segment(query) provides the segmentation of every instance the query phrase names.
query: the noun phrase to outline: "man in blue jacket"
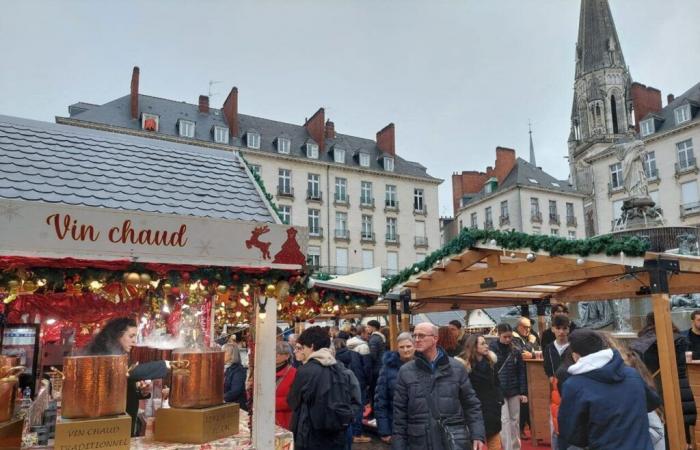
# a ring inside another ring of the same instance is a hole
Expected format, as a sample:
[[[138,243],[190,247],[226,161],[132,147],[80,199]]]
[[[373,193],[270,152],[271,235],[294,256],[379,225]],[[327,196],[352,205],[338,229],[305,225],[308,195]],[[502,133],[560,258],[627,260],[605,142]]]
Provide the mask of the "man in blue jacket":
[[[570,335],[570,347],[576,363],[568,368],[570,376],[563,385],[561,403],[558,417],[560,434],[569,444],[596,450],[653,450],[649,432],[648,411],[652,411],[660,405],[660,399],[656,392],[647,386],[635,369],[625,365],[619,353],[606,347],[602,338],[596,331],[585,329],[578,329]]]

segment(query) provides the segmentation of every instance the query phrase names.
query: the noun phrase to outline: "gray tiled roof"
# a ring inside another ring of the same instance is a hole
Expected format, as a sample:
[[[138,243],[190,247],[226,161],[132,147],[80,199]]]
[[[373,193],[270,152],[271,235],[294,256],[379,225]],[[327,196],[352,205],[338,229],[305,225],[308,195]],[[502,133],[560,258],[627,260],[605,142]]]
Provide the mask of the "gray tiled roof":
[[[159,116],[159,134],[179,137],[177,128],[179,119],[189,120],[196,122],[193,144],[198,140],[213,143],[213,126],[228,127],[221,109],[211,108],[209,114],[201,114],[197,105],[139,94],[139,108],[141,113],[155,114]],[[303,126],[239,114],[239,122],[240,136],[230,140],[229,145],[245,148],[245,132],[255,131],[261,134],[260,151],[273,153],[277,153],[276,142],[277,137],[282,136],[291,139],[291,155],[306,159],[304,145],[311,137]],[[140,120],[132,120],[130,116],[130,96],[127,95],[99,106],[94,106],[80,102],[70,106],[71,119],[93,123],[103,124],[140,131],[141,125]],[[370,153],[370,167],[365,169],[380,171],[385,175],[380,159],[382,154],[373,140],[336,133],[336,139],[326,139],[326,151],[319,154],[319,160],[334,164],[331,150],[335,145],[346,150],[346,165],[360,167],[357,154],[361,151]],[[398,155],[394,157],[395,163],[394,173],[436,181],[441,181],[429,175],[425,167],[418,163],[405,160]]]
[[[515,186],[539,188],[557,192],[579,194],[569,183],[568,180],[559,180],[545,172],[540,168],[534,166],[522,158],[518,157],[514,166],[504,180],[499,185],[496,191],[489,193],[482,191],[476,194],[467,194],[470,198],[466,205],[482,199],[496,194],[496,193]]]
[[[235,153],[81,128],[35,121],[0,115],[0,198],[79,205],[172,214],[274,223],[270,212]]]
[[[581,0],[577,46],[577,76],[600,69],[611,67],[625,67],[625,62],[609,5],[607,0]]]
[[[700,121],[700,82],[676,98],[659,112],[647,114],[642,120],[646,119],[653,116],[657,118],[655,122],[655,133],[643,137],[647,138],[656,134],[663,133],[679,127],[688,125],[688,122],[676,125],[675,118],[675,109],[687,102],[691,102],[691,122],[695,122]]]

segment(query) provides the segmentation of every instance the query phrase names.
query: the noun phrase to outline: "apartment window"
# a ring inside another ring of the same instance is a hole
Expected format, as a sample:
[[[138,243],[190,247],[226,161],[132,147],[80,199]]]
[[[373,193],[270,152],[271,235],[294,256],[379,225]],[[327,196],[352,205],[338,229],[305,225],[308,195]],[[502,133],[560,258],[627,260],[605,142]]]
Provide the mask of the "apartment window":
[[[262,170],[261,165],[255,164],[250,164],[249,169],[250,167],[251,172],[258,175],[259,176],[261,176]]]
[[[316,209],[308,209],[308,222],[309,234],[318,236],[321,233],[320,228],[320,210]]]
[[[509,216],[508,202],[509,201],[505,200],[500,202],[500,214],[501,218],[508,218]]]
[[[334,157],[334,161],[337,163],[345,163],[345,150],[341,148],[334,147],[333,152]]]
[[[292,194],[291,179],[291,170],[287,169],[278,169],[278,194],[284,194],[288,195]]]
[[[470,217],[471,219],[471,228],[474,229],[478,228],[478,217],[476,212],[472,212]]]
[[[370,269],[374,267],[374,265],[373,250],[362,250],[362,268],[366,270],[366,269]]]
[[[539,207],[539,202],[538,198],[531,198],[530,204],[531,208],[531,219],[533,220],[537,220],[541,221],[541,215]]]
[[[571,240],[575,240],[576,238],[576,231],[571,230],[569,231],[568,232],[568,238]]]
[[[398,253],[396,252],[387,252],[387,274],[389,275],[393,275],[398,273],[398,266],[399,268],[398,259]]]
[[[613,189],[622,187],[623,183],[623,176],[622,167],[621,163],[617,163],[610,165],[611,181],[611,185]]]
[[[348,218],[347,213],[343,212],[336,212],[336,219],[335,223],[336,227],[336,238],[346,239],[349,237],[348,226]]]
[[[214,128],[214,139],[216,143],[227,144],[228,144],[229,140],[229,132],[228,128],[216,126]]]
[[[279,137],[277,139],[277,149],[278,153],[285,154],[290,154],[291,148],[291,140],[287,138]]]
[[[307,246],[307,264],[313,268],[317,268],[321,266],[321,248],[317,246]]]
[[[397,239],[397,219],[395,218],[387,218],[386,221],[386,240],[389,241],[396,241]]]
[[[642,137],[644,137],[654,133],[655,132],[654,121],[654,120],[655,119],[651,118],[640,122],[640,128]]]
[[[687,104],[682,106],[675,109],[674,111],[675,117],[675,121],[677,125],[686,122],[690,120],[690,106],[691,105]]]
[[[307,198],[316,200],[321,199],[320,186],[320,174],[313,174],[309,173],[307,181]]]
[[[366,205],[373,205],[372,190],[372,182],[362,181],[361,184],[361,204]]]
[[[681,169],[684,169],[693,166],[695,162],[693,151],[692,138],[684,141],[677,143],[678,162]]]
[[[348,273],[348,248],[336,248],[336,274],[340,275],[344,275]]]
[[[485,228],[491,228],[493,224],[492,217],[492,208],[490,207],[486,207],[485,210]]]
[[[193,138],[195,134],[195,123],[191,121],[181,119],[178,121],[179,131],[179,136],[184,137]]]
[[[576,220],[574,210],[574,204],[572,203],[567,202],[566,205],[566,214],[567,226],[576,226]]]
[[[359,154],[359,162],[362,167],[369,167],[370,165],[370,155],[367,153],[365,153],[364,152]]]
[[[308,158],[314,159],[318,159],[319,155],[319,148],[317,144],[313,143],[307,143],[306,146],[306,153]]]
[[[282,223],[289,225],[291,222],[291,206],[289,205],[278,205],[278,209]]]
[[[422,189],[414,189],[414,211],[423,212],[425,211],[424,206],[425,208],[424,201],[424,190]]]
[[[559,219],[557,208],[557,202],[554,200],[549,200],[549,218],[551,222],[553,222],[558,223]]]
[[[558,236],[559,234],[559,230],[557,229],[551,229],[550,232],[552,236]]]
[[[246,144],[248,148],[257,149],[261,148],[260,147],[260,134],[256,132],[252,132],[250,131],[246,133]]]
[[[348,202],[347,193],[347,179],[343,178],[335,178],[335,200],[338,202]]]
[[[141,118],[142,122],[141,126],[143,130],[157,132],[159,128],[159,115],[143,113]]]
[[[655,156],[655,151],[650,151],[645,154],[644,159],[644,166],[645,176],[650,179],[657,178],[658,173],[657,170]]]
[[[361,236],[363,240],[373,240],[373,219],[371,215],[362,215],[362,219]]]
[[[386,171],[393,172],[394,170],[394,159],[390,157],[385,157],[383,158],[384,166],[384,170]]]
[[[687,208],[690,205],[697,205],[698,201],[698,185],[696,180],[694,180],[689,182],[681,184],[681,202],[683,206]]]
[[[385,207],[395,208],[398,206],[397,193],[397,189],[395,185],[386,185],[385,196]]]

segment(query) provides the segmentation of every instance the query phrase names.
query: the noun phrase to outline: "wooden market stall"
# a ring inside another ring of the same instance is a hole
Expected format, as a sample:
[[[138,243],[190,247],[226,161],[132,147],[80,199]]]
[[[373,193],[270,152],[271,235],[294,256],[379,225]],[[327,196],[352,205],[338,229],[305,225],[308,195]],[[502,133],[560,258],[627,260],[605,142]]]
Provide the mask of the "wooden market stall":
[[[647,252],[648,244],[634,237],[621,240],[608,236],[575,242],[548,236],[531,236],[520,233],[464,229],[454,241],[384,283],[383,293],[399,294],[412,302],[411,312],[482,308],[533,303],[542,306],[552,302],[600,301],[625,298],[636,299],[651,297],[656,323],[656,331],[659,348],[673,349],[669,295],[700,291],[700,258],[672,254]],[[682,448],[685,440],[677,373],[674,352],[659,352],[668,438],[671,448]],[[544,319],[544,307],[538,309],[538,316]]]

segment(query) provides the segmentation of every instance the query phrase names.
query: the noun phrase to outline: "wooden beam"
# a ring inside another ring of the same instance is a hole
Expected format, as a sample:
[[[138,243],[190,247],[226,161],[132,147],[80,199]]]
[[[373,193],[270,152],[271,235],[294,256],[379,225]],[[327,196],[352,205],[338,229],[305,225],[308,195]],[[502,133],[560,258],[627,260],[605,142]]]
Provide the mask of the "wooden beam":
[[[658,351],[663,395],[663,400],[669,446],[673,449],[681,449],[686,447],[685,433],[681,403],[679,383],[674,342],[670,309],[670,299],[669,294],[652,294],[652,299],[655,321],[657,344],[659,349],[670,349],[670,351]]]
[[[495,268],[501,265],[500,256],[499,254],[491,254],[487,256],[487,260],[488,268]]]
[[[604,277],[590,280],[563,290],[552,296],[559,300],[569,302],[605,300],[628,298],[632,298],[640,296],[645,296],[649,294],[636,294],[642,286],[649,286],[649,277],[647,273],[642,272],[635,275],[621,278],[616,276]],[[681,294],[697,292],[700,282],[700,274],[690,273],[682,273],[677,275],[670,275],[668,279],[670,294]]]
[[[416,300],[442,296],[491,291],[495,288],[482,288],[481,286],[486,278],[490,278],[497,284],[495,289],[502,290],[566,281],[580,280],[612,275],[622,275],[625,271],[624,266],[614,265],[597,265],[579,266],[569,260],[560,260],[556,257],[540,262],[502,265],[497,268],[474,271],[469,271],[456,274],[436,273],[432,280],[422,282],[414,291]]]

